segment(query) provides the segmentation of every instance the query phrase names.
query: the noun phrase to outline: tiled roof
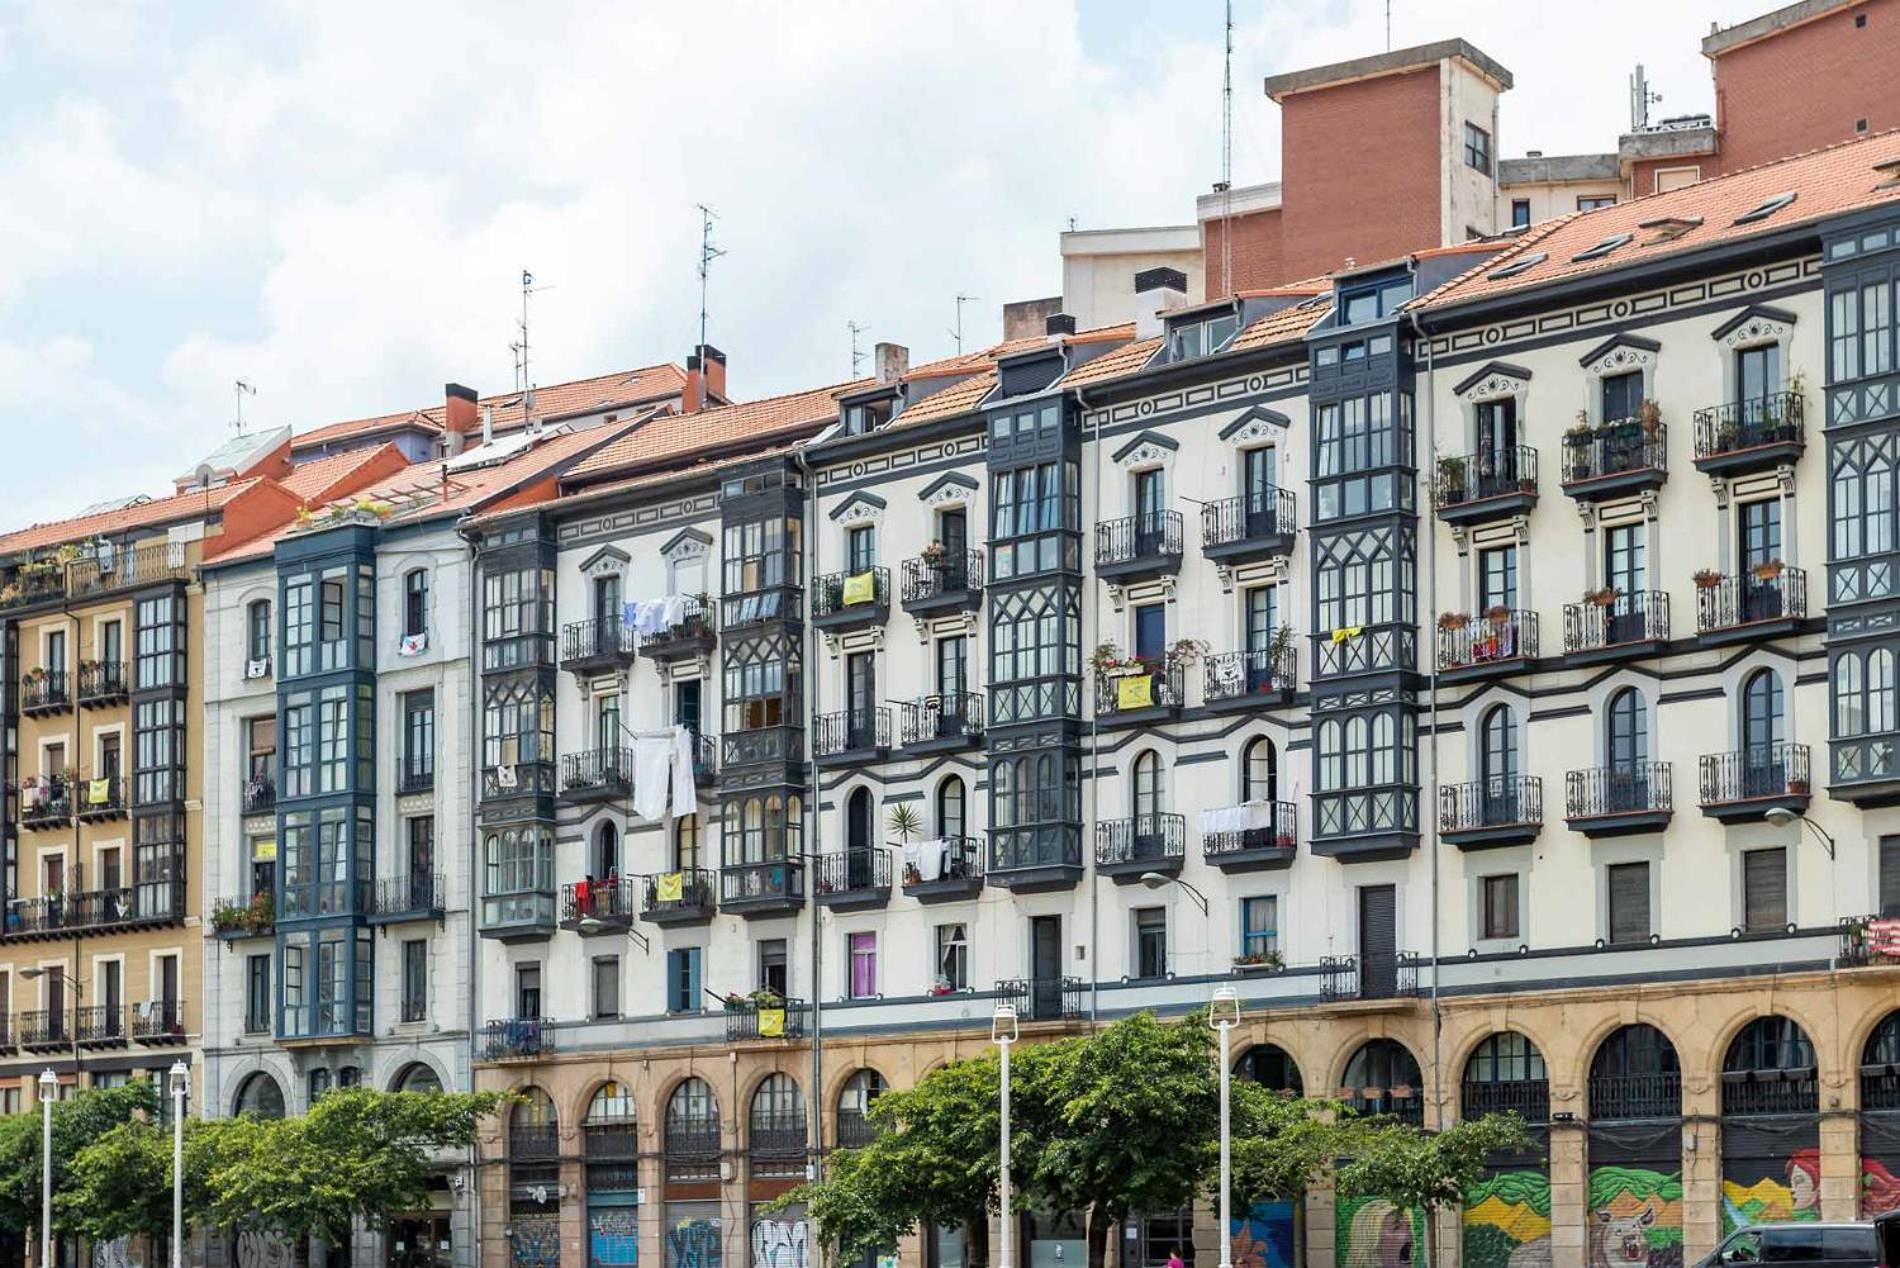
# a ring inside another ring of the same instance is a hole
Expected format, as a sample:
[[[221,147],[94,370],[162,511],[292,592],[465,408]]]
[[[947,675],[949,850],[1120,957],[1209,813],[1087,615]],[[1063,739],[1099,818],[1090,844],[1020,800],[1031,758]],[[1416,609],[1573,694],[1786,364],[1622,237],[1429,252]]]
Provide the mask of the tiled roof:
[[[936,391],[899,413],[886,429],[913,425],[944,418],[954,417],[970,412],[996,387],[998,377],[995,368],[986,368],[980,372]]]
[[[876,380],[863,379],[694,413],[663,415],[628,433],[575,466],[567,475],[577,481],[595,482],[618,471],[628,471],[696,452],[756,439],[760,441],[818,428],[838,418],[837,397],[872,386]]]
[[[425,410],[412,410],[334,423],[294,435],[292,441],[293,452],[327,444],[410,427],[432,433],[441,432],[442,407],[435,407]]]
[[[679,395],[685,389],[686,372],[674,363],[666,363],[559,384],[534,387],[536,418],[554,420],[611,410]],[[478,409],[494,408],[494,428],[499,432],[522,425],[522,393],[513,391],[479,399]]]
[[[1307,305],[1297,304],[1272,312],[1250,324],[1236,336],[1225,351],[1230,352],[1253,350],[1299,339],[1332,312],[1332,303],[1328,301]]]
[[[1136,341],[1091,359],[1070,372],[1061,379],[1059,385],[1064,388],[1081,387],[1131,374],[1144,368],[1164,343],[1163,337],[1158,337]]]
[[[1875,171],[1875,166],[1900,160],[1900,129],[1864,137],[1724,175],[1686,187],[1559,218],[1526,232],[1504,253],[1487,260],[1417,300],[1413,307],[1436,309],[1764,235],[1882,203],[1900,202],[1900,182],[1881,187],[1893,174]],[[1737,225],[1736,219],[1789,191],[1796,200],[1761,219]],[[1685,222],[1699,218],[1700,223],[1674,234],[1641,226],[1664,219]],[[1626,233],[1631,240],[1591,259],[1574,258]],[[1517,262],[1528,264],[1522,271],[1503,278],[1492,276]]]
[[[262,482],[260,478],[251,478],[208,489],[192,491],[113,510],[35,525],[0,537],[0,555],[4,555],[142,528],[153,528],[202,517]]]
[[[296,466],[289,474],[278,481],[285,489],[304,502],[323,498],[326,493],[348,478],[350,474],[373,462],[386,462],[391,453],[401,460],[401,451],[391,443],[378,446],[356,448],[310,460]]]

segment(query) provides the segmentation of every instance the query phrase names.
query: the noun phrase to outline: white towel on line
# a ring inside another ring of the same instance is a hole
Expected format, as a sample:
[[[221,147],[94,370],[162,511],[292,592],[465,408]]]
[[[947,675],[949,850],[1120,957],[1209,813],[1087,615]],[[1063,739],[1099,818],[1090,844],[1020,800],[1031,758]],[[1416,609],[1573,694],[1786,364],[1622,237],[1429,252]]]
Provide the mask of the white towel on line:
[[[637,733],[634,740],[633,761],[634,771],[633,808],[640,817],[656,822],[664,818],[671,803],[674,815],[692,813],[697,806],[693,768],[693,741],[691,731],[682,724],[663,731]]]

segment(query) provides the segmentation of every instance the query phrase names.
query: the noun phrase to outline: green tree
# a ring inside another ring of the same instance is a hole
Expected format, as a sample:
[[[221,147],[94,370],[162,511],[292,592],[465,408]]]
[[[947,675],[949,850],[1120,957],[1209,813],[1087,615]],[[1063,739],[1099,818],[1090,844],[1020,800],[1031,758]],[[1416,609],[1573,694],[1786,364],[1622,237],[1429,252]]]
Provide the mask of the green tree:
[[[96,1241],[141,1235],[168,1235],[172,1227],[173,1173],[173,1127],[142,1117],[121,1123],[79,1149],[71,1161],[64,1184],[55,1193],[55,1221],[58,1226]],[[225,1121],[186,1120],[184,1136],[184,1217],[187,1228],[202,1222],[210,1202],[205,1163],[207,1138],[225,1126]]]
[[[1405,1212],[1424,1211],[1427,1243],[1420,1261],[1429,1267],[1437,1233],[1436,1215],[1440,1208],[1462,1204],[1465,1192],[1480,1181],[1492,1153],[1525,1149],[1532,1142],[1521,1119],[1511,1113],[1463,1121],[1431,1134],[1392,1121],[1372,1124],[1349,1143],[1353,1158],[1338,1169],[1336,1189],[1341,1198],[1381,1197]]]
[[[73,1160],[83,1147],[142,1115],[154,1115],[158,1103],[150,1081],[139,1079],[117,1088],[87,1090],[54,1105],[52,1119],[53,1175],[56,1194],[66,1188]],[[42,1115],[37,1105],[32,1111],[0,1117],[0,1231],[17,1234],[38,1233],[41,1217]],[[56,1232],[75,1231],[56,1206],[54,1218]]]
[[[1266,1089],[1251,1081],[1235,1079],[1231,1086],[1231,1201],[1234,1212],[1244,1212],[1260,1201],[1299,1199],[1342,1156],[1352,1153],[1352,1141],[1367,1129],[1367,1121],[1346,1116],[1337,1102],[1295,1097]],[[1218,1201],[1218,1155],[1208,1171],[1210,1197]]]

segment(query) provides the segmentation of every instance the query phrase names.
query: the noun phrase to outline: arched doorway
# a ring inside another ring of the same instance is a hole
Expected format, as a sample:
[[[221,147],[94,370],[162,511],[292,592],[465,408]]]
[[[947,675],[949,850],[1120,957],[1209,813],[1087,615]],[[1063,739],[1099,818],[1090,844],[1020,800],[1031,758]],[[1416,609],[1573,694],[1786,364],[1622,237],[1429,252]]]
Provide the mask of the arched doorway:
[[[1724,1059],[1721,1078],[1722,1236],[1746,1224],[1819,1219],[1818,1082],[1814,1049],[1804,1030],[1791,1018],[1772,1015],[1751,1020],[1732,1040]]]
[[[787,1073],[773,1073],[765,1078],[754,1093],[749,1107],[747,1131],[747,1195],[752,1264],[761,1268],[788,1263],[794,1265],[805,1262],[810,1252],[806,1209],[801,1204],[770,1212],[764,1206],[802,1184],[809,1156],[809,1129],[805,1099],[799,1083]]]
[[[1515,1113],[1525,1121],[1532,1139],[1525,1149],[1494,1152],[1487,1157],[1484,1178],[1467,1194],[1463,1215],[1465,1247],[1463,1263],[1472,1264],[1509,1264],[1513,1268],[1543,1268],[1551,1263],[1550,1233],[1526,1231],[1546,1225],[1550,1206],[1550,1178],[1545,1162],[1548,1152],[1549,1083],[1544,1060],[1536,1045],[1521,1033],[1502,1031],[1484,1038],[1466,1061],[1461,1080],[1461,1116],[1467,1120],[1493,1113]]]
[[[690,1264],[716,1267],[722,1263],[723,1227],[721,1201],[722,1130],[718,1102],[707,1082],[696,1077],[683,1081],[670,1094],[665,1111],[662,1148],[665,1248],[665,1262],[678,1268]]]
[[[1866,1041],[1860,1058],[1859,1079],[1861,1181],[1860,1214],[1864,1220],[1900,1207],[1900,1010],[1885,1016]]]
[[[1283,1048],[1271,1043],[1264,1043],[1251,1046],[1235,1062],[1233,1072],[1236,1076],[1253,1082],[1271,1091],[1282,1092],[1295,1097],[1304,1096],[1303,1078],[1296,1062]]]
[[[284,1094],[279,1083],[272,1075],[260,1071],[249,1076],[240,1085],[233,1109],[233,1116],[251,1115],[263,1119],[282,1119],[286,1111]]]
[[[638,1208],[639,1184],[637,1120],[631,1088],[611,1080],[595,1091],[582,1122],[585,1165],[588,1268],[634,1268],[638,1263]]]
[[[861,787],[852,792],[846,802],[846,833],[845,888],[853,893],[873,888],[873,868],[876,849],[873,797],[868,789]]]
[[[856,1071],[846,1082],[841,1092],[837,1109],[836,1135],[838,1148],[857,1148],[869,1143],[876,1131],[876,1126],[868,1116],[872,1103],[888,1088],[879,1072],[867,1068]]]
[[[511,1109],[508,1122],[509,1214],[506,1236],[512,1263],[520,1268],[543,1268],[560,1263],[560,1156],[558,1118],[552,1100],[543,1089],[529,1088]]]
[[[1604,1039],[1593,1056],[1587,1090],[1590,1209],[1586,1212],[1587,1238],[1591,1254],[1616,1248],[1661,1254],[1681,1247],[1683,1219],[1682,1083],[1678,1055],[1670,1039],[1654,1026],[1638,1023],[1621,1027]]]

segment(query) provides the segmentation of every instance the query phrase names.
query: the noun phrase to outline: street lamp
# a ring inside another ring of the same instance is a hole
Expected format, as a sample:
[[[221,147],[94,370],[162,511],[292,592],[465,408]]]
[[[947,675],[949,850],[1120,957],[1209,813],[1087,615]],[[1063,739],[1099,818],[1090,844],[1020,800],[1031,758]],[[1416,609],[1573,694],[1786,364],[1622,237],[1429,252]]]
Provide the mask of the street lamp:
[[[1220,1184],[1220,1268],[1233,1268],[1232,1249],[1230,1153],[1230,1088],[1231,1072],[1229,1050],[1229,1033],[1240,1023],[1240,1008],[1237,992],[1233,986],[1221,986],[1214,991],[1208,1022],[1219,1033],[1220,1103],[1219,1150]]]
[[[999,1002],[994,1009],[991,1040],[1000,1048],[1000,1233],[1001,1243],[997,1268],[1012,1268],[1012,1248],[1010,1170],[1010,1047],[1018,1038],[1017,1014],[1013,1005]]]
[[[1836,855],[1836,844],[1833,837],[1804,814],[1783,806],[1778,806],[1765,811],[1764,818],[1766,822],[1777,827],[1785,827],[1796,821],[1801,823],[1820,840],[1830,859],[1834,859]]]
[[[169,1072],[169,1087],[173,1105],[174,1132],[173,1149],[173,1225],[172,1268],[182,1268],[183,1217],[182,1212],[183,1190],[182,1155],[185,1101],[188,1089],[189,1071],[181,1060],[175,1061]]]
[[[46,1068],[38,1080],[43,1115],[42,1224],[42,1268],[50,1268],[53,1260],[52,1205],[52,1108],[58,1096],[59,1081],[51,1068]]]
[[[1170,876],[1154,871],[1142,873],[1138,880],[1145,887],[1151,890],[1158,890],[1169,884],[1175,885],[1186,891],[1206,917],[1209,913],[1209,904],[1205,894],[1192,884],[1178,877]]]

